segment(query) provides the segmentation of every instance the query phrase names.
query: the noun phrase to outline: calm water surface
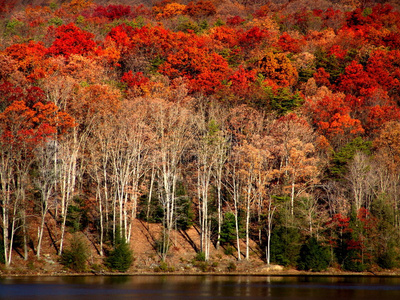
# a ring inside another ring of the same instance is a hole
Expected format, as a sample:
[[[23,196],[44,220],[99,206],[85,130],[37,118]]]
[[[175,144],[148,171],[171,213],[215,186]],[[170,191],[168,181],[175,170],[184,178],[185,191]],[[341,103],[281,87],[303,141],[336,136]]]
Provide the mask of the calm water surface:
[[[0,278],[0,300],[28,300],[59,300],[63,299],[86,300],[109,299],[113,300],[130,299],[146,299],[150,300],[167,299],[269,299],[312,300],[317,299],[330,300],[367,299],[376,300],[387,300],[400,299],[400,278],[396,277],[331,277],[301,276],[291,277],[257,276],[165,276],[86,276],[78,277]]]

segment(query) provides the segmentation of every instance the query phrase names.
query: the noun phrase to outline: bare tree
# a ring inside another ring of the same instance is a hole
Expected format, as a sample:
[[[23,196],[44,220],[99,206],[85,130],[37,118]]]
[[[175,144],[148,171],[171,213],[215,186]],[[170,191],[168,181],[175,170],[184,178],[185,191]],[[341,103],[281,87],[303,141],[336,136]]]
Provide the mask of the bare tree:
[[[369,200],[373,194],[373,189],[375,186],[375,182],[376,177],[371,166],[371,162],[365,153],[361,152],[356,152],[352,161],[349,166],[349,171],[346,177],[350,184],[353,196],[353,206],[356,212],[363,206],[369,209],[371,201]]]
[[[147,119],[152,128],[152,130],[155,135],[153,145],[155,148],[154,155],[158,156],[158,168],[160,187],[161,187],[160,200],[164,210],[164,228],[162,252],[163,259],[165,260],[170,243],[170,237],[171,231],[174,227],[176,203],[176,192],[177,184],[181,171],[181,160],[185,151],[191,143],[193,135],[192,130],[192,120],[190,116],[190,111],[184,107],[183,103],[176,103],[160,99],[147,99]]]
[[[38,237],[36,253],[37,257],[40,257],[41,253],[41,249],[43,237],[43,233],[47,217],[50,207],[54,207],[55,185],[57,176],[54,172],[54,158],[56,150],[53,143],[49,142],[48,143],[36,149],[36,159],[37,171],[38,175],[35,179],[35,183],[36,187],[40,194],[40,198],[38,204],[39,209],[40,213],[40,224],[38,230]]]

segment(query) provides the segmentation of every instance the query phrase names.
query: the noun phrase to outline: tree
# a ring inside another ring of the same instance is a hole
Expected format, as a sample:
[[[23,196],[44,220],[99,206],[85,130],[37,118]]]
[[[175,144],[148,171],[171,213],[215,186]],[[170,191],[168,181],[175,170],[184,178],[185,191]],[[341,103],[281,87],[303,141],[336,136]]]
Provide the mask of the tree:
[[[226,125],[226,113],[224,112],[222,107],[216,107],[211,110],[210,116],[212,116],[212,120],[219,120],[218,125],[218,131],[214,133],[214,137],[213,140],[215,148],[216,154],[216,158],[213,173],[214,182],[216,190],[217,202],[217,213],[218,217],[217,234],[217,249],[219,249],[222,226],[223,213],[222,209],[223,191],[223,179],[225,164],[228,158],[228,153],[230,146],[231,139],[230,135],[225,127]]]
[[[388,194],[388,200],[393,208],[395,217],[394,224],[397,229],[400,228],[399,206],[398,191],[399,176],[398,167],[400,160],[400,146],[398,142],[400,131],[400,127],[399,123],[395,121],[392,121],[385,124],[381,129],[379,134],[373,143],[374,149],[376,149],[376,158],[381,164],[379,165],[384,166],[384,170],[379,168],[380,172],[385,171],[380,174],[380,183],[381,191]]]
[[[222,56],[203,47],[199,47],[195,45],[187,45],[168,55],[165,62],[158,68],[160,72],[172,79],[182,76],[188,79],[191,92],[201,92],[207,95],[215,92],[222,88],[222,81],[227,79],[230,69],[226,60]]]
[[[233,199],[234,211],[236,230],[236,240],[238,256],[238,260],[241,260],[240,240],[239,231],[239,212],[244,209],[246,213],[246,247],[249,246],[249,229],[250,207],[255,198],[253,185],[256,180],[257,169],[253,168],[253,163],[259,166],[257,161],[247,161],[247,157],[250,153],[252,148],[250,144],[252,138],[261,132],[263,128],[263,116],[253,109],[244,105],[239,107],[232,109],[229,118],[229,125],[232,131],[233,144],[226,169],[226,185]],[[246,255],[246,260],[250,256],[247,248]],[[254,158],[258,158],[256,153]],[[253,170],[248,170],[248,168]]]
[[[327,248],[323,246],[318,242],[316,238],[312,237],[301,247],[300,251],[300,255],[298,265],[299,270],[310,270],[314,272],[319,272],[327,269],[329,265],[329,252]]]
[[[297,71],[285,54],[281,53],[276,53],[268,52],[256,63],[256,70],[264,76],[267,81],[278,86],[283,87],[291,86],[297,81],[298,75]]]
[[[356,211],[359,211],[363,206],[370,210],[373,195],[372,191],[375,186],[376,182],[376,177],[372,168],[371,163],[368,157],[362,152],[356,152],[351,163],[349,165],[349,171],[346,177],[349,182],[350,182],[353,196],[354,197],[353,206]]]
[[[213,119],[207,124],[205,124],[204,117],[197,121],[199,138],[195,146],[195,151],[197,158],[197,182],[198,190],[199,212],[200,236],[200,251],[204,253],[206,262],[209,258],[211,237],[211,222],[209,210],[209,199],[210,187],[213,173],[217,165],[218,161],[220,137],[218,134],[218,126]]]
[[[71,238],[69,248],[65,250],[62,254],[60,259],[62,264],[76,272],[84,272],[87,267],[87,261],[89,257],[89,250],[87,245],[83,237],[78,234],[74,234]]]
[[[177,185],[180,174],[181,163],[184,153],[192,142],[192,121],[190,118],[190,113],[183,103],[175,103],[160,99],[149,99],[145,102],[147,113],[146,118],[150,124],[152,132],[154,132],[154,139],[153,143],[154,149],[154,153],[158,158],[158,163],[157,165],[159,172],[160,201],[164,211],[163,225],[164,225],[162,248],[162,259],[165,260],[170,244],[170,235],[174,225],[175,220],[176,198],[176,193]]]
[[[112,122],[111,134],[113,137],[109,154],[113,180],[112,182],[115,201],[118,203],[118,214],[115,210],[114,212],[119,218],[119,228],[124,239],[129,243],[132,231],[132,225],[133,221],[136,217],[138,200],[140,193],[140,182],[147,168],[148,154],[150,148],[149,141],[153,136],[145,119],[147,111],[142,109],[143,101],[139,101],[125,102],[124,110],[118,112],[118,119],[114,119]],[[113,231],[115,235],[116,224],[114,224]]]
[[[94,35],[78,28],[75,24],[71,23],[66,25],[62,25],[54,29],[54,33],[55,39],[54,41],[48,50],[49,53],[53,55],[62,55],[68,57],[74,54],[83,55],[87,55],[94,51],[96,44],[93,40]]]
[[[309,187],[316,183],[318,179],[317,164],[318,166],[318,159],[315,155],[314,138],[315,138],[311,128],[305,120],[292,113],[275,121],[275,137],[276,143],[280,144],[279,149],[280,170],[284,180],[284,186],[289,189],[290,199],[290,209],[292,217],[294,212],[294,201],[297,195],[301,194]],[[298,190],[296,194],[296,187]]]
[[[316,127],[318,132],[329,139],[333,147],[339,147],[358,135],[365,132],[360,120],[352,117],[352,110],[349,106],[344,96],[340,94],[324,93],[322,91],[321,95],[316,95],[313,99],[309,99],[306,103],[306,110],[311,113],[312,122]]]
[[[195,3],[192,1],[187,5],[183,12],[185,14],[187,14],[191,16],[199,18],[200,17],[205,17],[213,15],[216,13],[216,9],[212,1],[202,0],[200,0]]]
[[[133,253],[129,246],[129,245],[124,239],[124,238],[119,237],[116,241],[114,248],[105,260],[105,264],[113,270],[116,270],[120,272],[126,272],[131,266],[134,260]]]
[[[9,47],[5,49],[5,54],[16,62],[18,66],[18,70],[24,74],[26,78],[30,81],[36,78],[39,73],[42,75],[38,77],[43,77],[43,72],[46,67],[45,60],[45,55],[47,54],[47,50],[43,44],[39,42],[29,41],[28,43],[14,44]]]
[[[75,125],[73,119],[66,113],[59,111],[58,107],[51,102],[46,103],[40,98],[44,96],[40,92],[37,98],[33,97],[14,101],[2,112],[0,117],[2,126],[3,141],[11,147],[3,152],[3,173],[2,178],[3,182],[2,186],[9,189],[8,194],[3,200],[3,230],[8,229],[8,220],[11,207],[11,191],[13,183],[19,192],[17,200],[19,201],[24,198],[24,190],[26,186],[26,176],[33,161],[38,161],[38,156],[33,160],[31,157],[23,155],[29,153],[35,153],[47,147],[49,140],[53,139],[58,130],[62,135]],[[38,240],[38,256],[40,256],[40,249],[42,232],[44,225],[44,219],[47,213],[47,205],[51,191],[54,187],[50,187],[50,182],[42,182],[45,186],[41,186],[41,216],[41,223]],[[19,181],[14,183],[9,176],[14,173],[13,169],[12,160],[7,159],[7,151],[11,151],[8,155],[13,155],[14,151],[20,159],[16,164],[17,167],[15,176]],[[15,232],[16,219],[12,219],[12,225],[11,242]],[[17,218],[16,211],[18,201],[14,201],[14,217]],[[11,257],[7,253],[8,265],[11,261]],[[5,236],[5,243],[8,243],[8,232]],[[23,209],[21,210],[23,221],[24,217]],[[6,246],[5,251],[13,247]],[[43,172],[49,172],[51,169]],[[44,159],[44,156],[39,159]]]

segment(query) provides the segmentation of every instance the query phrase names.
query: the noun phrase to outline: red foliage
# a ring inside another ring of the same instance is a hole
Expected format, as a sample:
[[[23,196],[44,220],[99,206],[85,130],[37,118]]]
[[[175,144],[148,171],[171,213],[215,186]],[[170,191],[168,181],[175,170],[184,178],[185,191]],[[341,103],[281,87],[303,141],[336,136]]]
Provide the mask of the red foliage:
[[[326,72],[324,68],[320,68],[313,74],[313,78],[314,78],[317,85],[319,86],[323,86],[330,87],[331,85],[329,80],[330,74]]]
[[[368,114],[365,127],[368,131],[373,132],[378,132],[379,129],[387,122],[400,120],[400,108],[394,105],[387,105],[385,106],[377,105],[370,108]]]
[[[377,218],[372,215],[369,210],[363,207],[359,209],[357,214],[357,218],[362,224],[364,230],[370,231],[376,228],[377,222],[378,222]]]
[[[144,93],[144,89],[149,85],[150,80],[146,77],[144,76],[142,72],[138,72],[134,74],[130,71],[129,71],[122,76],[121,81],[127,84],[128,86],[133,92],[135,96],[141,95]]]
[[[350,233],[353,231],[350,227],[350,217],[346,217],[339,213],[333,215],[330,220],[326,223],[326,227],[331,229],[334,234],[330,236],[329,243],[333,247],[337,246],[337,242],[339,237],[344,236],[342,235],[346,233]]]
[[[136,53],[140,53],[146,55],[151,59],[158,57],[165,57],[173,49],[179,48],[179,46],[189,42],[196,43],[201,39],[193,35],[187,35],[181,32],[175,33],[171,32],[171,31],[160,26],[156,26],[151,28],[144,26],[141,28],[133,28],[124,24],[122,24],[112,29],[106,38],[115,42],[122,55],[132,55]]]
[[[307,109],[311,112],[312,122],[316,126],[319,133],[333,140],[341,137],[352,138],[350,137],[365,132],[362,126],[360,120],[352,118],[350,115],[351,111],[352,111],[347,102],[342,97],[336,96],[330,97],[326,96],[321,99],[314,101],[307,101]]]
[[[244,49],[251,49],[256,47],[260,45],[269,35],[268,31],[264,29],[260,29],[259,27],[252,27],[252,28],[240,34],[239,39],[240,46]]]
[[[239,16],[233,16],[235,17],[231,17],[227,19],[227,25],[231,26],[235,26],[243,24],[245,21],[245,19],[244,19]]]
[[[49,53],[53,55],[62,55],[67,57],[73,54],[86,55],[95,50],[96,44],[93,39],[94,35],[79,28],[71,22],[70,24],[66,25],[61,25],[55,29],[55,39],[53,43],[49,49]]]
[[[131,35],[132,37],[135,33],[134,29],[130,26],[124,25],[126,24],[122,24],[120,25],[115,27],[111,29],[111,30],[106,37],[106,40],[114,41],[116,45],[119,50],[120,50],[122,54],[126,54],[132,47],[132,42]]]
[[[241,98],[245,98],[249,96],[252,91],[252,86],[256,79],[256,71],[254,70],[246,70],[241,66],[240,65],[238,69],[235,73],[229,77],[229,81],[231,84],[230,88],[233,93]]]
[[[366,69],[366,73],[368,74],[372,81],[379,85],[390,94],[397,94],[400,90],[400,50],[385,51],[383,50],[376,50],[370,57]]]
[[[353,11],[350,11],[346,13],[346,25],[349,27],[355,27],[360,26],[371,23],[373,21],[370,17],[366,16],[363,15],[363,10],[360,8],[358,8]]]
[[[17,4],[17,0],[0,0],[0,18],[2,18],[7,14],[11,12],[16,4]]]
[[[124,73],[124,74],[121,79],[121,81],[127,83],[128,86],[130,87],[141,86],[145,85],[149,83],[149,79],[148,78],[144,76],[142,72],[138,72],[133,75],[132,71],[127,72],[129,73]]]
[[[12,84],[6,81],[0,85],[0,92],[1,90],[0,97],[0,107],[4,108],[8,106],[13,102],[21,99],[24,95],[22,88],[13,86]]]
[[[43,90],[38,87],[29,87],[23,90],[21,87],[12,85],[12,84],[6,81],[0,85],[0,107],[6,107],[10,105],[16,101],[22,101],[27,107],[31,108],[39,102],[45,102],[45,94]]]
[[[253,15],[254,15],[254,17],[258,18],[262,18],[267,16],[270,11],[270,9],[268,5],[264,5],[262,6],[258,9],[257,9]]]
[[[135,18],[136,16],[132,11],[130,6],[122,5],[113,5],[111,4],[107,6],[98,5],[94,10],[91,16],[92,17],[104,17],[111,21],[117,19],[124,18],[122,17],[129,18]]]
[[[400,33],[396,32],[389,32],[389,33],[380,38],[380,39],[382,46],[391,48],[392,49],[399,49],[400,47]]]
[[[74,119],[64,112],[60,112],[58,108],[52,101],[45,104],[38,102],[30,107],[26,105],[27,103],[21,100],[18,100],[11,103],[0,115],[0,123],[2,134],[1,139],[6,143],[18,147],[32,149],[43,141],[45,141],[53,136],[58,132],[61,134],[75,125]]]
[[[213,41],[219,44],[222,44],[222,47],[227,48],[225,47],[232,48],[238,45],[238,32],[236,29],[225,26],[218,26],[220,27],[213,28],[210,37]]]
[[[210,94],[222,88],[222,80],[227,79],[230,69],[226,60],[218,54],[209,51],[208,49],[191,46],[186,46],[173,53],[169,54],[165,62],[160,66],[159,71],[171,78],[184,77],[188,79],[190,84],[190,90],[193,92],[200,91],[206,94]]]
[[[339,45],[334,45],[328,50],[328,54],[331,55],[333,55],[338,58],[342,60],[346,57],[348,51],[345,49],[344,49]]]
[[[335,227],[344,229],[348,232],[351,232],[352,230],[353,229],[349,228],[350,222],[350,217],[346,217],[339,213],[334,215],[333,215],[331,219],[327,224],[328,225],[334,225]]]
[[[339,90],[352,95],[356,97],[365,97],[370,96],[374,93],[377,88],[377,82],[371,78],[370,73],[366,72],[361,64],[357,63],[356,61],[352,61],[349,66],[346,67],[344,74],[341,75],[338,80],[339,81],[338,88]]]
[[[393,28],[394,26],[398,26],[398,25],[400,21],[400,13],[399,11],[395,11],[393,6],[387,3],[383,4],[379,4],[375,5],[372,9],[372,13],[368,16],[371,23],[375,23],[385,27],[388,28]]]
[[[278,45],[282,51],[295,53],[299,53],[301,49],[300,48],[303,43],[304,45],[304,41],[302,40],[292,38],[287,32],[284,32],[280,37],[278,41]]]

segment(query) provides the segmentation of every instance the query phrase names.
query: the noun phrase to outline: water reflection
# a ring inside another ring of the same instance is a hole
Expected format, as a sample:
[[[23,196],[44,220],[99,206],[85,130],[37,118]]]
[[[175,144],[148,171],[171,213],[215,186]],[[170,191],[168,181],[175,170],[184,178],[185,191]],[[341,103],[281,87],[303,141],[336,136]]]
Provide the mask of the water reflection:
[[[312,300],[316,299],[333,300],[362,299],[385,300],[400,299],[400,277],[354,277],[282,276],[173,276],[169,275],[151,276],[104,276],[50,277],[4,278],[0,279],[0,300],[38,299],[45,300],[50,299],[55,300],[72,299],[76,300],[92,298],[97,299],[110,299],[114,300],[127,299],[187,299],[191,300],[202,299],[288,299],[292,300],[303,299]]]

